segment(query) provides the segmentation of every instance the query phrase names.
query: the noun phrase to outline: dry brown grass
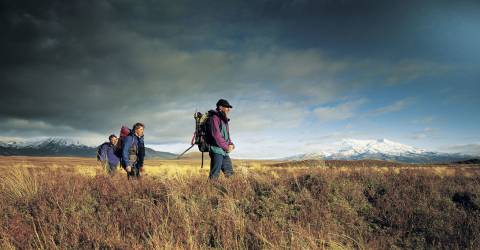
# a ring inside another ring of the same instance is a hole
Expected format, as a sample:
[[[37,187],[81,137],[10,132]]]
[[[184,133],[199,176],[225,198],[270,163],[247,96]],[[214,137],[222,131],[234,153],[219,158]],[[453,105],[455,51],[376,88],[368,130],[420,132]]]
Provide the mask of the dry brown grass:
[[[37,194],[39,189],[37,179],[31,172],[25,169],[15,166],[8,170],[8,174],[0,175],[0,194],[4,200],[12,203],[17,202],[27,203],[34,198]]]
[[[208,164],[201,170],[198,160],[147,161],[147,175],[139,181],[127,181],[124,175],[107,176],[93,159],[59,158],[6,157],[1,159],[2,180],[0,202],[0,248],[72,249],[85,248],[120,249],[201,249],[210,248],[233,249],[368,249],[421,248],[480,249],[480,173],[477,167],[397,165],[392,166],[387,163],[373,167],[350,162],[308,166],[270,161],[234,161],[236,175],[229,179],[222,178],[214,182],[207,181]]]

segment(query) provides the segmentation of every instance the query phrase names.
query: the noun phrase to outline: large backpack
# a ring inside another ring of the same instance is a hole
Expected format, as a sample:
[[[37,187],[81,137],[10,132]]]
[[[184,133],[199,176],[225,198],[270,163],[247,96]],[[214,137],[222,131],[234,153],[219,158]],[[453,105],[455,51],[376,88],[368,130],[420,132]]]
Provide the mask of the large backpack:
[[[195,124],[196,122],[196,127],[194,135],[194,143],[191,143],[197,145],[200,152],[209,152],[210,149],[209,140],[208,138],[210,134],[210,126],[211,120],[207,111],[203,114],[199,112],[198,112],[194,114]]]
[[[202,163],[201,167],[203,168],[204,154],[205,152],[209,152],[210,148],[209,140],[210,132],[211,120],[208,112],[203,113],[199,112],[194,113],[195,125],[195,131],[191,141],[191,146],[184,151],[184,152],[177,156],[177,160],[182,156],[194,146],[197,145],[200,152],[202,152]]]
[[[122,153],[124,145],[125,137],[126,137],[131,133],[131,129],[130,129],[126,126],[122,126],[120,130],[119,136],[116,149],[116,154],[121,160],[122,156]]]

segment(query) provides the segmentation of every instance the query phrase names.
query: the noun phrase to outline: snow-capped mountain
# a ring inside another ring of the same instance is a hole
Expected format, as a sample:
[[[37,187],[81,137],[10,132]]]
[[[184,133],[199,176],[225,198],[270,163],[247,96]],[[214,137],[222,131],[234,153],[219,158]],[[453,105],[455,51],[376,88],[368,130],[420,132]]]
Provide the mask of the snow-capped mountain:
[[[0,142],[0,155],[7,156],[65,156],[88,157],[95,157],[97,152],[97,147],[92,147],[81,144],[79,142],[64,138],[47,138],[49,139],[30,141],[16,141]],[[171,153],[166,152],[156,151],[150,148],[146,147],[146,158],[155,158],[168,159],[176,157],[176,155]]]
[[[329,160],[333,159],[346,160],[354,160],[371,159],[395,161],[399,162],[416,163],[450,162],[469,159],[474,157],[469,155],[444,153],[429,151],[385,139],[371,140],[343,139],[343,140],[335,144],[330,148],[325,149],[315,153],[302,154],[288,157],[287,160],[323,159]]]

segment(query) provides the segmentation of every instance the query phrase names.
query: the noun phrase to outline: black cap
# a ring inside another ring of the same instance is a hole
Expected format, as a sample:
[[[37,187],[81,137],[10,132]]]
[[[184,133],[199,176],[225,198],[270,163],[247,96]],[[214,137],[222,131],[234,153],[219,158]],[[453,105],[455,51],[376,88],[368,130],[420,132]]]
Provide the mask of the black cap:
[[[228,101],[224,99],[220,99],[216,104],[217,107],[221,106],[230,108],[234,108],[228,103]]]

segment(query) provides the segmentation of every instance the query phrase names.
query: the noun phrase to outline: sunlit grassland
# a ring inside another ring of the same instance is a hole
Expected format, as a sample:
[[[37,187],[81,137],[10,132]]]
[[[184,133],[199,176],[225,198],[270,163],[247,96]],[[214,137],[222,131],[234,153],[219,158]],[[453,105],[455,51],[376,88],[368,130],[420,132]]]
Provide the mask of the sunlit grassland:
[[[273,177],[277,177],[282,174],[289,173],[299,173],[321,171],[333,171],[342,172],[361,171],[390,172],[398,174],[403,171],[414,170],[427,172],[430,174],[440,176],[454,176],[459,175],[468,177],[480,172],[480,168],[466,165],[404,164],[392,163],[377,161],[373,161],[366,163],[362,161],[357,162],[353,161],[327,162],[319,160],[296,161],[290,162],[286,161],[266,160],[252,160],[234,159],[233,163],[235,171],[244,173],[257,172],[265,174],[269,174]],[[86,176],[94,176],[105,173],[100,163],[93,158],[63,157],[26,157],[16,156],[14,157],[0,157],[0,169],[19,168],[33,169],[39,171],[65,171],[77,173]],[[146,160],[144,176],[163,177],[167,178],[172,177],[208,176],[210,160],[207,155],[201,168],[201,159],[171,160]],[[125,173],[123,169],[117,168],[116,174],[121,175]]]
[[[413,165],[376,161],[306,161],[296,162],[241,160],[233,160],[236,176],[227,179],[222,177],[217,181],[207,181],[209,163],[207,158],[202,169],[198,159],[178,160],[149,160],[145,162],[145,175],[139,180],[128,180],[121,169],[113,176],[108,176],[94,158],[0,157],[0,211],[0,249],[245,249],[456,249],[480,249],[480,171],[478,166],[453,165]]]

